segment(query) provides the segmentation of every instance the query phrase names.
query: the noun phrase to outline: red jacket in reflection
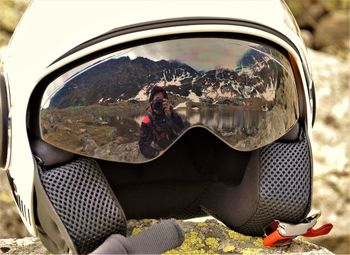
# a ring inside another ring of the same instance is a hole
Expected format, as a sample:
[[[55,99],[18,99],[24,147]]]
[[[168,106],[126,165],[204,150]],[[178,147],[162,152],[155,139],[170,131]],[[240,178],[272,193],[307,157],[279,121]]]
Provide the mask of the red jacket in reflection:
[[[159,155],[160,151],[166,149],[180,134],[184,128],[184,124],[180,116],[171,108],[171,114],[168,118],[164,113],[158,114],[152,111],[151,106],[147,111],[147,116],[144,117],[142,121],[140,133],[139,147],[142,154],[147,158],[153,158]]]

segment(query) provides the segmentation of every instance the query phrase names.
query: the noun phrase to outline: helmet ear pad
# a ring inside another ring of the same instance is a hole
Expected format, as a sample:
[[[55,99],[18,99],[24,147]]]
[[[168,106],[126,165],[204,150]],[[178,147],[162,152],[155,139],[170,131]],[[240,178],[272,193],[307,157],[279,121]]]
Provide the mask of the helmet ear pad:
[[[252,152],[245,174],[239,186],[232,186],[218,182],[212,185],[205,195],[202,201],[202,208],[233,229],[241,233],[249,235],[264,235],[264,230],[272,221],[276,219],[287,222],[298,223],[306,216],[310,209],[311,205],[312,172],[311,157],[311,151],[307,134],[301,130],[299,137],[296,141],[277,141],[269,145]]]
[[[52,167],[48,169],[42,166],[38,167],[39,171],[36,177],[37,213],[38,219],[40,226],[38,229],[39,235],[45,246],[49,248],[51,252],[58,253],[66,253],[69,251],[74,253],[83,254],[91,252],[101,244],[112,234],[126,234],[126,219],[123,211],[118,201],[103,174],[99,166],[95,160],[84,158],[79,158],[63,165]]]

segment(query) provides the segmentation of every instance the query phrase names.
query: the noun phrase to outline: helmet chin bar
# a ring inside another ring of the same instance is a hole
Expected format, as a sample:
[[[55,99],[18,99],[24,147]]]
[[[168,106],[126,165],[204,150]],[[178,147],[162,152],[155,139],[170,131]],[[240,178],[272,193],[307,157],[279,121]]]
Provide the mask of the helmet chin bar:
[[[177,169],[180,173],[162,168],[156,169],[157,164],[162,164],[156,160],[150,163],[131,166],[124,164],[100,161],[88,158],[74,158],[67,162],[49,166],[39,166],[36,178],[37,212],[39,223],[38,231],[41,239],[51,252],[62,253],[70,250],[74,253],[88,253],[94,250],[109,236],[116,233],[126,235],[126,220],[123,209],[128,218],[173,217],[182,218],[198,216],[207,213],[212,215],[229,227],[241,233],[251,235],[263,235],[265,227],[275,219],[296,224],[306,216],[310,209],[312,173],[311,154],[307,133],[300,128],[300,132],[291,130],[295,139],[284,138],[269,145],[251,152],[237,152],[228,147],[221,161],[226,169],[217,174],[216,178],[208,179],[208,173],[204,173],[201,164],[195,164],[193,169],[186,169],[188,174],[179,185],[177,177],[167,175],[172,174],[182,176],[181,169]],[[239,167],[242,173],[234,173],[237,163],[228,164],[228,154],[232,155],[232,160],[244,161]],[[168,186],[164,189],[164,182],[158,178],[169,178]],[[166,154],[157,160],[169,160]],[[188,194],[187,199],[182,196],[183,192]],[[230,181],[233,175],[238,181]],[[191,198],[190,203],[181,201]],[[161,200],[168,195],[170,196],[168,200]],[[198,186],[198,181],[205,184]],[[117,196],[123,207],[118,203]],[[167,177],[160,177],[163,173]]]

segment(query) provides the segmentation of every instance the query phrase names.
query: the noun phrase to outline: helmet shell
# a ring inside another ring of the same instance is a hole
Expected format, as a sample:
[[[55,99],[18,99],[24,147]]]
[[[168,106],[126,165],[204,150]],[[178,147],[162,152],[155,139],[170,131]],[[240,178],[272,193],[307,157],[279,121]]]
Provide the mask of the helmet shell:
[[[56,1],[34,0],[22,18],[3,56],[3,70],[10,92],[10,117],[12,125],[10,147],[11,155],[7,166],[14,189],[13,191],[24,222],[31,234],[36,235],[36,231],[34,215],[34,171],[36,167],[29,143],[27,129],[27,109],[29,100],[34,89],[42,79],[59,68],[73,61],[100,49],[113,45],[133,40],[169,34],[211,31],[248,34],[272,41],[286,49],[294,59],[300,73],[304,95],[308,125],[311,126],[310,109],[308,99],[308,91],[311,84],[311,72],[306,49],[300,36],[300,32],[293,17],[284,2],[279,0],[259,1],[246,1],[242,0],[230,1],[223,0],[205,1],[200,4],[195,0],[184,1],[180,0],[164,1],[159,0],[107,1]],[[89,40],[111,31],[127,31],[123,34],[89,45],[62,58],[59,58],[73,48]],[[166,26],[169,21],[177,22],[178,25]],[[210,24],[210,20],[223,21]],[[149,24],[153,24],[150,28],[146,29]],[[204,24],[201,20],[208,20]],[[191,22],[184,25],[187,20]]]

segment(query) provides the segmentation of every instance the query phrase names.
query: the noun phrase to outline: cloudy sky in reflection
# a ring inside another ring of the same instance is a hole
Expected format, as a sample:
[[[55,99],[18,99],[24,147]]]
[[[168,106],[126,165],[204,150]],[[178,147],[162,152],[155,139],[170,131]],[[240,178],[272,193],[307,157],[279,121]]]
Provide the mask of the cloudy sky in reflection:
[[[189,39],[181,39],[158,42],[136,47],[133,48],[124,55],[134,59],[141,56],[155,61],[160,60],[176,60],[185,63],[198,71],[202,70],[205,71],[212,70],[216,68],[225,68],[234,69],[239,61],[252,47],[257,47],[253,43],[236,40],[219,38],[191,38]]]
[[[163,60],[172,61],[178,61],[186,64],[198,71],[207,71],[219,68],[235,69],[242,57],[252,49],[261,53],[266,54],[266,52],[261,52],[261,48],[256,43],[233,39],[217,38],[184,38],[152,43],[115,52],[88,62],[76,67],[65,73],[52,82],[47,88],[44,94],[41,106],[44,108],[48,107],[51,98],[70,80],[102,63],[111,59],[117,59],[123,57],[128,57],[132,59],[139,57],[143,57],[155,61]]]

